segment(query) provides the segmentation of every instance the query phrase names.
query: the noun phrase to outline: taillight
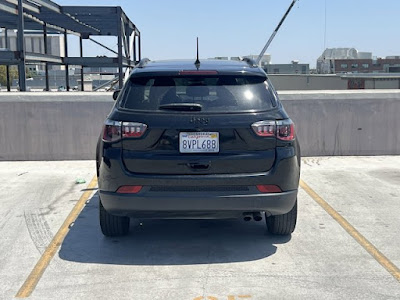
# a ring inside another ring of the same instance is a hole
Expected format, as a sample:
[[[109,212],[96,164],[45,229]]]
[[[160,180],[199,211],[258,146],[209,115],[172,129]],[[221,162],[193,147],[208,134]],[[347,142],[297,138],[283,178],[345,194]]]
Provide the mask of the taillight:
[[[107,119],[105,122],[103,129],[103,141],[108,142],[115,142],[120,140],[121,138],[121,122],[119,121],[115,121]]]
[[[293,122],[289,119],[285,120],[277,121],[277,138],[281,140],[288,141],[292,141],[295,137],[295,133],[294,126]]]
[[[259,191],[259,192],[266,193],[278,193],[282,192],[282,191],[279,186],[275,185],[258,185],[256,186]]]
[[[137,138],[142,136],[145,132],[147,128],[147,125],[142,123],[128,122],[123,122],[122,125],[122,137],[128,137],[126,138],[132,137]]]
[[[147,128],[146,124],[134,122],[127,122],[115,121],[107,119],[105,122],[103,129],[103,141],[108,142],[116,142],[124,138],[140,138],[145,132]]]
[[[291,119],[285,119],[287,120],[273,121],[262,121],[252,124],[252,129],[258,136],[263,137],[275,137],[281,140],[288,141],[292,141],[295,137],[294,125]]]
[[[255,133],[259,136],[266,137],[275,136],[276,128],[276,122],[274,121],[262,121],[252,124],[252,127]]]

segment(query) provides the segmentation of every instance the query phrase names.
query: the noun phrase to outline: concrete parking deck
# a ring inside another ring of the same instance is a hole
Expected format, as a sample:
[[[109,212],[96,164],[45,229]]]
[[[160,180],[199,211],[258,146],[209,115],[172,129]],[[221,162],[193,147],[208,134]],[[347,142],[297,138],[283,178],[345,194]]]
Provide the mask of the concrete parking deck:
[[[299,220],[295,233],[289,238],[275,237],[267,234],[264,221],[247,223],[240,220],[174,220],[133,222],[130,235],[120,238],[104,238],[98,226],[98,197],[95,189],[87,188],[95,174],[93,161],[44,162],[0,162],[0,191],[1,195],[0,218],[0,299],[12,299],[17,295],[37,299],[136,299],[140,300],[169,299],[179,300],[300,299],[400,299],[400,217],[400,156],[381,157],[331,157],[302,159],[302,187],[299,192]],[[77,202],[86,204],[74,223],[69,225],[61,235],[66,234],[65,239],[53,245],[54,257],[49,256],[49,246]],[[319,203],[321,199],[352,226],[354,230],[344,230],[342,219],[334,219]],[[30,290],[24,283],[33,279],[38,281]],[[34,268],[41,257],[50,263]],[[86,184],[76,184],[76,179],[84,179]],[[355,232],[364,239],[354,239]],[[380,253],[375,253],[371,245]]]

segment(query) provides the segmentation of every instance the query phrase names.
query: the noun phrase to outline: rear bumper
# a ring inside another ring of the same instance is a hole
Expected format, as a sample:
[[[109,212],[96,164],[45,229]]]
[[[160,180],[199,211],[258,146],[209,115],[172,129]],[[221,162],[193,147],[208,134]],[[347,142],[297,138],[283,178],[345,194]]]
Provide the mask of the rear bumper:
[[[172,175],[132,173],[127,170],[123,162],[120,149],[108,149],[103,151],[103,156],[99,158],[99,175],[98,182],[100,190],[110,192],[115,192],[120,186],[127,185],[158,186],[255,186],[261,184],[267,184],[276,185],[280,187],[282,191],[290,191],[298,189],[300,174],[300,161],[295,147],[277,148],[275,162],[272,168],[268,172],[254,173],[220,174],[198,175]]]
[[[207,218],[211,216],[219,217],[240,216],[244,212],[255,212],[264,211],[271,215],[277,215],[289,212],[293,207],[296,201],[300,174],[300,162],[297,147],[277,147],[275,162],[270,171],[259,173],[225,174],[195,175],[169,175],[132,173],[127,170],[121,158],[121,152],[119,148],[103,150],[103,154],[99,159],[99,175],[98,182],[101,201],[105,209],[111,214],[124,216],[157,218],[170,217],[182,218],[203,217]],[[144,187],[138,194],[122,194],[116,193],[119,187],[125,185],[139,185]],[[279,186],[284,193],[261,193],[255,188],[258,184]],[[247,187],[246,191],[231,190],[227,191],[214,191],[221,187]],[[165,190],[156,192],[153,187],[176,187],[178,191]],[[192,187],[199,187],[201,191],[193,191]]]
[[[104,207],[109,213],[122,216],[143,217],[150,217],[155,218],[169,215],[173,215],[177,217],[198,217],[210,215],[240,215],[244,212],[266,211],[270,215],[277,215],[289,212],[293,207],[297,198],[297,189],[295,190],[279,193],[262,194],[260,193],[239,194],[192,192],[181,192],[177,193],[169,192],[140,192],[137,194],[120,194],[100,190],[100,195],[101,201]]]

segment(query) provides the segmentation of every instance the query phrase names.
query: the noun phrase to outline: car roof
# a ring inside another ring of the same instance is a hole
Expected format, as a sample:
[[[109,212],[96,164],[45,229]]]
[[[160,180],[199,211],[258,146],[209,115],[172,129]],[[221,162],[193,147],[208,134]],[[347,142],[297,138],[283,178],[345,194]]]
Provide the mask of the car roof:
[[[199,65],[195,65],[195,60],[171,60],[149,61],[139,65],[139,67],[134,69],[133,73],[138,75],[144,73],[176,73],[182,71],[203,71],[216,70],[219,74],[243,73],[250,74],[261,76],[267,76],[262,69],[252,64],[245,61],[223,60],[205,59],[201,60]]]

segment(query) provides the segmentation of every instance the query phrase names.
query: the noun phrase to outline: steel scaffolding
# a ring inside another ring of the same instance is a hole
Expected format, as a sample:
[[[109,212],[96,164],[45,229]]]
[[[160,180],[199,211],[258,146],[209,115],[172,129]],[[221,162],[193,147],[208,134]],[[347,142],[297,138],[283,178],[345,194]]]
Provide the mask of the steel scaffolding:
[[[65,65],[66,89],[69,90],[69,65],[81,66],[81,90],[84,90],[83,67],[118,67],[118,80],[119,88],[123,86],[124,71],[131,68],[141,60],[141,37],[140,32],[120,7],[72,6],[61,6],[50,0],[0,0],[0,28],[5,29],[5,49],[0,50],[0,65],[6,65],[7,75],[7,88],[10,92],[10,82],[9,67],[17,64],[19,72],[19,91],[26,91],[26,74],[25,67],[27,63],[45,63],[46,90],[49,90],[49,65]],[[44,40],[44,53],[27,52],[25,45],[25,34],[27,30],[43,34]],[[83,57],[83,39],[90,40],[115,54],[115,57]],[[49,55],[47,47],[47,40],[48,34],[64,35],[64,57]],[[80,52],[80,57],[68,57],[68,34],[79,36],[80,40],[79,44]],[[118,38],[117,51],[113,50],[92,38],[92,36],[113,36]],[[11,51],[9,45],[8,30],[17,30],[17,51]]]

